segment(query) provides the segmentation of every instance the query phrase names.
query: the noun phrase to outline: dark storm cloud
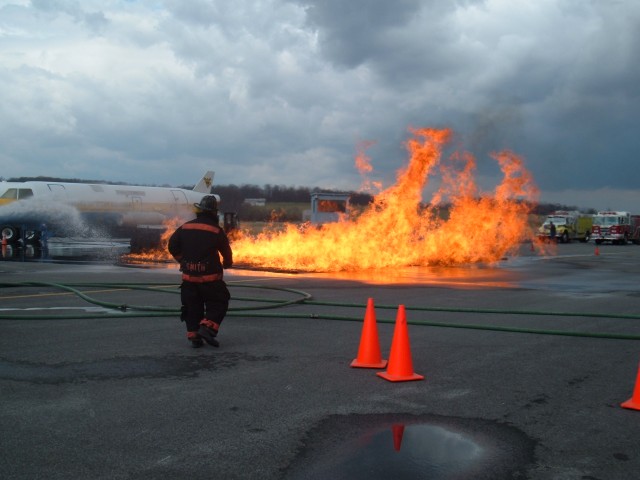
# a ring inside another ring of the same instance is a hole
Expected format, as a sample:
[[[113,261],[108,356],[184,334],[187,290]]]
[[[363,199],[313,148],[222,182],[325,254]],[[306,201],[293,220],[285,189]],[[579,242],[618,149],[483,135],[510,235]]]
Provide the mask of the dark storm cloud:
[[[387,37],[390,31],[402,28],[420,9],[421,2],[417,0],[379,1],[348,1],[334,0],[322,1],[300,0],[296,2],[305,7],[307,15],[307,21],[310,26],[319,30],[319,42],[324,53],[330,60],[339,65],[352,68],[383,55],[388,50]]]
[[[390,2],[382,0],[360,0],[345,2],[338,0],[323,1],[297,0],[306,9],[308,26],[318,31],[318,40],[322,54],[338,68],[353,68],[365,64],[371,67],[391,89],[422,85],[425,81],[441,79],[448,73],[455,72],[461,64],[472,59],[458,43],[458,32],[448,26],[447,22],[456,10],[456,2],[405,0]]]

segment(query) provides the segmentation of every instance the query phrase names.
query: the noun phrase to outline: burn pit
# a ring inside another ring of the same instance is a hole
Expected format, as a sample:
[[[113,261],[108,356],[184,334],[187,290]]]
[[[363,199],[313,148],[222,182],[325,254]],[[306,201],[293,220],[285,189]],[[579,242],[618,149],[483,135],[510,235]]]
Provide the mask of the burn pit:
[[[272,271],[321,272],[327,273],[372,271],[412,267],[447,266],[478,264],[496,264],[509,254],[516,253],[524,241],[533,241],[535,236],[528,216],[537,198],[537,189],[521,158],[509,151],[493,154],[503,174],[503,179],[493,192],[481,192],[474,179],[476,161],[470,153],[455,153],[445,162],[441,161],[442,150],[452,135],[450,130],[418,129],[407,143],[410,158],[407,166],[398,172],[395,184],[375,195],[373,203],[366,210],[342,217],[337,221],[316,226],[307,224],[285,224],[283,228],[253,234],[241,229],[233,236],[232,246],[235,264]],[[438,168],[442,177],[442,185],[426,204],[421,201],[428,179]],[[148,255],[149,260],[167,261],[168,254],[164,246]],[[363,171],[371,171],[362,151],[355,162]]]
[[[377,194],[369,208],[350,218],[312,228],[304,225],[287,225],[284,231],[265,232],[255,236],[240,236],[233,242],[234,258],[238,262],[266,268],[290,269],[308,272],[354,272],[380,269],[485,263],[492,264],[518,249],[522,241],[535,238],[527,217],[537,196],[537,189],[521,158],[510,152],[501,152],[493,155],[503,173],[503,180],[491,193],[481,192],[474,179],[476,160],[469,154],[454,153],[446,163],[441,162],[442,150],[451,136],[450,130],[418,129],[407,143],[410,158],[407,166],[398,172],[395,184]],[[428,179],[440,167],[443,184],[427,204],[422,203],[422,194]],[[358,157],[356,164],[367,165],[366,161]],[[443,217],[441,208],[446,206],[447,215]]]

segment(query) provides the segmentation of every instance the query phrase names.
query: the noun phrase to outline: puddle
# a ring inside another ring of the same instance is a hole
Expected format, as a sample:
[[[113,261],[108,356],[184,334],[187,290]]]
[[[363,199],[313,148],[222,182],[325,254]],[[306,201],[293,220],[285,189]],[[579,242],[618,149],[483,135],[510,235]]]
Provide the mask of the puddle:
[[[411,479],[449,480],[515,478],[524,471],[524,467],[533,461],[533,450],[535,443],[519,431],[511,427],[493,422],[447,417],[426,416],[353,415],[330,417],[308,435],[298,456],[282,477],[287,480],[306,479],[359,480],[392,479],[396,480]]]

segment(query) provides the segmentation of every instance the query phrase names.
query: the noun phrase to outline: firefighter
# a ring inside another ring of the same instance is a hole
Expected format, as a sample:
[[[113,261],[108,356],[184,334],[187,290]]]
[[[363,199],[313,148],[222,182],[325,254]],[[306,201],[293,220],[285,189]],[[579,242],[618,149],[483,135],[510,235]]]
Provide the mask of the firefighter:
[[[204,341],[215,347],[219,346],[216,336],[228,309],[230,295],[223,277],[223,269],[232,268],[232,251],[228,239],[223,229],[219,226],[217,204],[215,195],[205,195],[200,202],[193,205],[196,209],[196,218],[183,224],[174,231],[168,242],[168,251],[179,262],[182,274],[181,295],[182,310],[181,319],[186,323],[187,337],[194,348],[202,347]]]
[[[556,228],[555,224],[551,221],[550,222],[550,239],[551,241],[555,241],[556,239]]]

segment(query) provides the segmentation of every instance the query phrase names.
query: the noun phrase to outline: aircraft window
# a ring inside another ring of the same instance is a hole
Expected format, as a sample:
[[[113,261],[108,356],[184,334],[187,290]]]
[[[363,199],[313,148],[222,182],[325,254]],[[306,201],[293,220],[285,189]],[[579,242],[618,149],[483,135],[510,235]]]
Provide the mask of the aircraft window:
[[[7,190],[0,198],[7,199],[17,199],[17,189],[13,188],[11,188]]]
[[[19,189],[18,196],[20,199],[24,199],[33,197],[33,191],[30,189]]]

